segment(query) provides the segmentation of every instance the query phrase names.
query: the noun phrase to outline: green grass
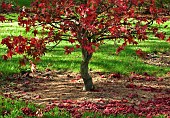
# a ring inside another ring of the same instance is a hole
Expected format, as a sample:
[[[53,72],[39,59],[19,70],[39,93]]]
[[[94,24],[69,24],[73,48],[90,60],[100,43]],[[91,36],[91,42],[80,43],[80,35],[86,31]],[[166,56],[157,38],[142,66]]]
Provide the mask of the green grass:
[[[46,108],[43,106],[39,106],[32,103],[27,103],[21,100],[15,99],[14,100],[9,98],[5,98],[1,96],[0,97],[0,118],[16,118],[20,117],[27,118],[35,118],[37,117],[32,117],[27,114],[26,114],[21,110],[24,108],[29,108],[30,110],[25,113],[29,113],[29,111],[33,113],[35,113],[39,110],[42,110],[43,112],[43,117],[46,118],[70,118],[70,114],[68,112],[59,110],[57,107],[54,108],[47,112],[43,111]]]
[[[30,5],[31,1],[34,1],[32,0],[10,0],[12,1],[9,1],[13,3],[11,4],[18,5],[21,7],[23,6],[30,7]]]
[[[12,100],[8,98],[3,98],[5,97],[0,96],[0,118],[2,118],[4,116],[6,118],[12,117],[14,118],[18,116],[24,116],[23,111],[22,113],[21,109],[28,106],[28,108],[29,108],[34,111],[35,111],[35,106],[31,104],[26,104],[28,103],[23,102],[20,100]]]
[[[118,47],[115,47],[113,42],[109,41],[105,41],[105,45],[102,45],[97,52],[94,53],[90,63],[89,68],[93,71],[110,72],[114,72],[128,75],[129,73],[134,72],[142,74],[142,73],[146,72],[153,75],[160,76],[164,75],[165,74],[170,71],[170,67],[165,67],[157,66],[146,64],[135,54],[135,50],[139,48],[140,48],[144,51],[149,53],[154,52],[160,52],[169,51],[169,48],[170,44],[164,41],[161,41],[151,36],[150,36],[149,40],[147,40],[143,42],[139,42],[139,45],[130,45],[118,55],[115,54],[116,48]],[[64,54],[64,46],[70,46],[72,45],[66,42],[61,42],[54,50],[47,53],[42,57],[41,62],[37,64],[38,69],[42,70],[46,68],[61,70],[68,70],[76,72],[80,72],[79,71],[81,60],[81,51],[77,50],[71,54],[67,55]],[[0,40],[10,35],[11,36],[16,36],[20,35],[28,37],[33,37],[33,33],[26,33],[24,28],[20,27],[19,27],[17,22],[12,22],[14,23],[0,23]],[[1,64],[0,72],[1,72],[6,75],[20,72],[19,66],[18,63],[18,59],[22,57],[18,55],[16,56],[15,56],[11,59],[6,61],[1,58],[0,59],[0,66]],[[0,51],[0,55],[1,55],[5,54],[6,50],[5,46],[0,45],[1,50]],[[17,18],[17,14],[13,14],[13,18]],[[161,26],[160,26],[161,30],[166,30]],[[23,69],[29,69],[29,65],[27,67]],[[167,34],[170,28],[170,26],[167,30]],[[170,22],[166,23],[170,25]],[[8,17],[10,17],[9,14]]]

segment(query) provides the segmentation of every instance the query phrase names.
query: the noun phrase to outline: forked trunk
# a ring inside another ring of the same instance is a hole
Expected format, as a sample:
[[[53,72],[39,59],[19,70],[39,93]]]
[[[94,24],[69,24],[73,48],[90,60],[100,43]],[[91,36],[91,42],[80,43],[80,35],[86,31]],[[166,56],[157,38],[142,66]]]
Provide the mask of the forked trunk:
[[[92,81],[92,77],[90,76],[88,71],[89,71],[88,65],[90,60],[92,56],[92,54],[90,54],[84,49],[82,49],[82,54],[83,58],[82,56],[81,70],[81,76],[84,82],[84,86],[85,85],[83,89],[84,90],[89,91],[94,89],[94,86]]]

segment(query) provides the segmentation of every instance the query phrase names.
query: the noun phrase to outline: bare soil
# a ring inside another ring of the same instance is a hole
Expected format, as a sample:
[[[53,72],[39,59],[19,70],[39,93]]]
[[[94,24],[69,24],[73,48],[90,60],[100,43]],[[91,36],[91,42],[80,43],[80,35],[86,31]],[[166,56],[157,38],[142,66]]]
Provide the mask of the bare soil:
[[[94,101],[94,102],[101,99],[106,100],[121,100],[124,98],[129,99],[131,103],[135,103],[136,104],[141,101],[146,101],[152,99],[156,97],[170,97],[170,73],[167,73],[166,77],[159,78],[153,77],[146,75],[141,75],[133,74],[128,77],[118,74],[113,74],[115,73],[110,74],[97,72],[91,72],[96,89],[93,91],[88,92],[83,90],[83,82],[79,74],[71,72],[52,71],[48,71],[43,73],[37,73],[34,75],[31,73],[25,73],[25,75],[14,75],[14,77],[7,78],[9,81],[3,81],[1,87],[1,94],[8,96],[14,96],[22,99],[26,101],[33,102],[39,104],[49,104],[54,101],[58,100],[59,101],[68,99],[82,101],[80,100]]]
[[[162,52],[164,53],[157,52],[149,54],[147,54],[146,58],[145,61],[144,59],[145,63],[159,66],[166,66],[170,67],[170,51],[166,51],[168,52]]]

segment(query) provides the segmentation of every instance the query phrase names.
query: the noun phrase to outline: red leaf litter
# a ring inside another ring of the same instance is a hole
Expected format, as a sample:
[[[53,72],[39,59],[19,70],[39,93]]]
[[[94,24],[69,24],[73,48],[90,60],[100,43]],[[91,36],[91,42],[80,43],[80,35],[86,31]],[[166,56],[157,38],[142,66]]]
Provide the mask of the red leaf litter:
[[[9,77],[5,81],[1,81],[1,83],[6,82],[1,88],[4,96],[11,98],[15,97],[20,98],[24,100],[33,102],[36,104],[45,104],[46,106],[45,110],[40,111],[46,112],[55,107],[59,107],[61,109],[65,109],[70,112],[72,116],[76,118],[80,118],[84,112],[98,112],[102,115],[106,115],[129,114],[135,114],[139,116],[149,117],[156,116],[162,114],[166,116],[170,116],[170,90],[169,79],[161,77],[161,81],[156,77],[148,75],[150,74],[145,73],[141,75],[133,73],[128,78],[118,73],[111,73],[91,72],[96,89],[94,91],[88,92],[82,90],[83,82],[80,75],[76,73],[55,71],[47,70],[49,71],[42,72],[28,73],[21,75],[14,74],[16,75]],[[37,116],[36,112],[31,111],[29,108],[23,108],[22,110],[25,115],[32,116]],[[11,86],[11,80],[15,86]],[[37,115],[43,115],[41,113]]]

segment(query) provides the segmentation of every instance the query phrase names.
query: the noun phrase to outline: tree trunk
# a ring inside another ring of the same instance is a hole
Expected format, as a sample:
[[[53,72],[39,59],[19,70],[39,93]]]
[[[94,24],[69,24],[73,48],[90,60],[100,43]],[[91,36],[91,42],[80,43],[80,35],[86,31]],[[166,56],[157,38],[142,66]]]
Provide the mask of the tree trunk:
[[[92,77],[89,75],[88,70],[89,70],[88,65],[90,60],[92,56],[92,54],[89,54],[86,50],[82,48],[82,61],[80,71],[81,69],[81,76],[84,82],[84,86],[83,90],[89,91],[94,89],[94,86],[92,81]]]

